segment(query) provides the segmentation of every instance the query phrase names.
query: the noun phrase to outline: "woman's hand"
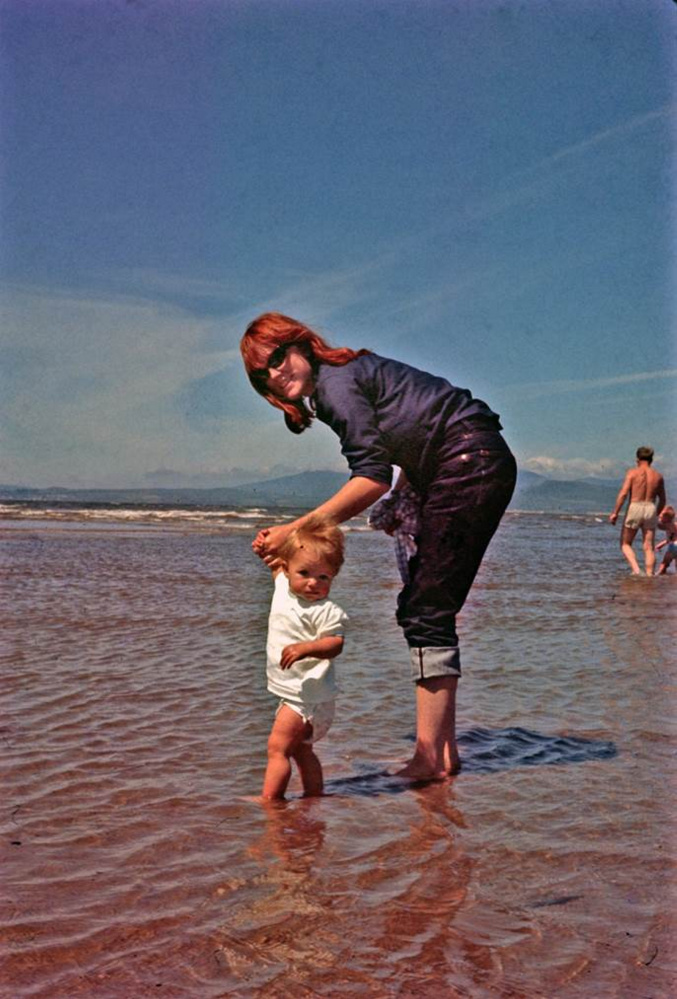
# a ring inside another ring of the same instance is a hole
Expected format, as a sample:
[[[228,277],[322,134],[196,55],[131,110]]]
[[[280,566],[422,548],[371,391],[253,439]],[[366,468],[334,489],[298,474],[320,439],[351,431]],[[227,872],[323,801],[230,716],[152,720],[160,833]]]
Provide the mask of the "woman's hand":
[[[252,543],[252,548],[256,554],[262,557],[265,553],[265,545],[267,536],[269,532],[269,528],[260,530]]]
[[[332,497],[312,512],[341,523],[362,512],[389,491],[389,485],[363,477],[357,476],[352,478]],[[252,544],[254,552],[273,570],[282,564],[278,556],[279,548],[294,528],[300,526],[307,515],[296,520],[286,524],[260,530]]]
[[[270,567],[274,569],[280,562],[277,553],[280,546],[286,539],[292,529],[292,525],[280,525],[275,527],[262,529],[257,535],[252,544],[253,551]]]

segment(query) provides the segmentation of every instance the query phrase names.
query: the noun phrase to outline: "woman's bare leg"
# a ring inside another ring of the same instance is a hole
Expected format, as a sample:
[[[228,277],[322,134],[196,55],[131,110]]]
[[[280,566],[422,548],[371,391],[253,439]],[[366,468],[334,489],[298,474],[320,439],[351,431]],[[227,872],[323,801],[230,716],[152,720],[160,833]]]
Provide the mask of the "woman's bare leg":
[[[458,676],[442,676],[416,682],[417,739],[414,757],[397,775],[414,779],[436,779],[458,772],[460,764],[456,743],[455,724],[455,711]]]

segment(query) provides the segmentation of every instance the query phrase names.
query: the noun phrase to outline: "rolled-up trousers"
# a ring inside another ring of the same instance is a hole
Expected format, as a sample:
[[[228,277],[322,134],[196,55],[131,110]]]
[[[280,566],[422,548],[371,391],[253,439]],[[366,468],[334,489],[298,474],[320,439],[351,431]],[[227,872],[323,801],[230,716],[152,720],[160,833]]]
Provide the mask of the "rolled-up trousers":
[[[397,618],[410,649],[412,677],[415,682],[440,676],[460,676],[461,669],[455,618],[464,603],[490,541],[513,494],[516,478],[516,463],[499,430],[483,429],[470,420],[452,427],[440,448],[435,472],[422,497],[421,521],[417,552],[409,564],[410,580],[398,597]]]

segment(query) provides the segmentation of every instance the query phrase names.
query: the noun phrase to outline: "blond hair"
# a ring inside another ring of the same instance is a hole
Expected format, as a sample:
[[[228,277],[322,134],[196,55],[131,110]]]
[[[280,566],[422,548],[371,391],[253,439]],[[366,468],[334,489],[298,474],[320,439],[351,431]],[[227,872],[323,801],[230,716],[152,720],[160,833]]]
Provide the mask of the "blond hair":
[[[333,519],[317,514],[310,514],[299,526],[293,529],[277,551],[279,556],[287,565],[297,552],[303,549],[309,550],[315,554],[325,559],[335,575],[339,572],[344,560],[344,535]]]

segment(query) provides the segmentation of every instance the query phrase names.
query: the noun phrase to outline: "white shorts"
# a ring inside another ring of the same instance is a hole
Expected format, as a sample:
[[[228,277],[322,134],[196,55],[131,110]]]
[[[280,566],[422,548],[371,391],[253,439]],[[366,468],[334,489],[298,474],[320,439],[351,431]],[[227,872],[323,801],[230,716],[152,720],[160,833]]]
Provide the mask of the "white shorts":
[[[655,503],[647,501],[630,503],[627,512],[624,523],[624,527],[635,530],[642,528],[645,530],[655,530],[657,523],[657,513]]]
[[[279,711],[284,704],[312,725],[313,730],[310,736],[302,741],[311,745],[326,736],[331,726],[334,717],[335,707],[335,701],[331,700],[312,705],[293,702],[282,698],[276,711]]]

